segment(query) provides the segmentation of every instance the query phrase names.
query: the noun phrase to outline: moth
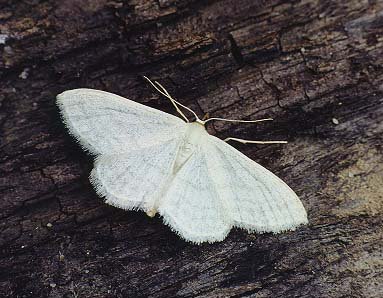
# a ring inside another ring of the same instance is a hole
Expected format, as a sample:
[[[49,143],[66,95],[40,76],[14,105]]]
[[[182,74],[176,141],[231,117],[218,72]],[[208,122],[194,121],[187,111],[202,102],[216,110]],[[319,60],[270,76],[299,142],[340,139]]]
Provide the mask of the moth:
[[[286,143],[282,141],[253,141],[236,138],[229,138],[222,140],[208,133],[205,127],[209,121],[258,122],[270,120],[270,118],[252,121],[217,118],[200,119],[195,112],[174,99],[160,83],[151,81],[145,77],[157,91],[170,100],[182,118],[161,111],[108,92],[90,89],[77,89],[65,91],[57,96],[57,101],[64,123],[83,148],[95,156],[94,167],[90,175],[90,180],[99,196],[104,198],[107,203],[126,210],[144,210],[150,217],[158,213],[166,224],[181,237],[194,243],[222,241],[233,227],[243,228],[250,232],[271,232],[276,233],[293,229],[308,222],[305,208],[293,190],[278,177],[231,146],[226,142],[231,141],[260,144],[277,143]],[[184,108],[194,115],[196,121],[190,122],[180,108]]]

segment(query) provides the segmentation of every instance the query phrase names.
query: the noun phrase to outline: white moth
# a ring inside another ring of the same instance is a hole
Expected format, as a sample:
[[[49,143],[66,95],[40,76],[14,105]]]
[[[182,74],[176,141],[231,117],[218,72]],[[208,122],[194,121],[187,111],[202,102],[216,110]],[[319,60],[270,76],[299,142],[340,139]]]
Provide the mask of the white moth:
[[[200,120],[194,112],[173,99],[165,89],[157,82],[153,83],[148,79],[157,90],[171,101],[184,120],[172,115],[143,105],[111,93],[90,89],[77,89],[65,91],[56,97],[64,121],[70,132],[84,148],[96,156],[95,164],[90,176],[90,180],[98,193],[108,204],[128,210],[144,210],[150,217],[159,213],[167,225],[184,239],[196,243],[222,241],[233,227],[240,227],[252,232],[278,232],[295,229],[299,225],[307,223],[307,214],[297,195],[279,178],[229,145],[225,141],[232,140],[244,143],[286,143],[281,141],[272,142],[249,141],[230,137],[224,141],[207,133],[204,125],[209,121],[220,120],[242,122],[257,122],[273,119],[264,119],[252,121],[232,120],[217,118]],[[180,111],[179,106],[189,110],[197,119],[190,123],[186,116]]]

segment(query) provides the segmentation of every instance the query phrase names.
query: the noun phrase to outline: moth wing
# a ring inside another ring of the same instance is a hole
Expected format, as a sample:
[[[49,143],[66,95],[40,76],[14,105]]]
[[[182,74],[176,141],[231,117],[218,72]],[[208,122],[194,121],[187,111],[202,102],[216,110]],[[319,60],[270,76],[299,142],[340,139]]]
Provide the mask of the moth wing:
[[[166,113],[143,105],[114,94],[103,91],[91,89],[75,89],[63,92],[57,96],[57,103],[64,121],[71,134],[75,136],[81,145],[86,149],[95,155],[102,154],[112,154],[125,152],[133,148],[136,149],[148,147],[165,142],[175,137],[175,132],[181,132],[186,130],[186,123],[178,117]]]
[[[207,158],[206,151],[200,148],[195,151],[192,154],[180,168],[175,175],[166,192],[160,202],[158,211],[163,217],[166,224],[170,226],[173,230],[183,238],[194,243],[222,241],[226,236],[231,227],[225,216],[220,199],[209,174],[207,166]]]
[[[295,229],[299,225],[308,223],[307,216],[304,206],[295,193],[287,184],[271,172],[249,158],[225,142],[213,136],[209,136],[206,144],[209,154],[208,163],[209,177],[213,181],[219,197],[222,201],[228,214],[231,218],[233,225],[239,227],[244,228],[250,231],[263,232],[278,232]]]
[[[90,180],[99,195],[105,198],[106,203],[128,210],[135,209],[141,209],[147,211],[151,210],[154,206],[156,200],[161,196],[163,191],[167,188],[169,181],[173,175],[172,170],[181,139],[179,136],[162,144],[113,155],[102,155],[97,157],[94,168],[91,173]]]

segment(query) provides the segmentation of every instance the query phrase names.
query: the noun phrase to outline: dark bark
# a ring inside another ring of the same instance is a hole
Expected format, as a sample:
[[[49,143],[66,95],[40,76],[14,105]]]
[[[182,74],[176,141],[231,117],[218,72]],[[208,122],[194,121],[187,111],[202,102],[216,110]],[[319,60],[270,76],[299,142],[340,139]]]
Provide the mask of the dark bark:
[[[383,1],[344,0],[340,1],[241,1],[234,0],[212,1],[111,1],[107,0],[25,1],[2,1],[0,5],[0,253],[0,295],[7,297],[337,297],[383,297],[382,229],[383,193],[382,139],[383,125]],[[276,121],[257,125],[232,125],[217,123],[212,131],[220,137],[233,136],[260,140],[287,139],[290,144],[268,146],[236,145],[242,152],[279,175],[298,193],[308,211],[310,224],[294,232],[257,235],[234,229],[222,243],[198,245],[187,244],[165,226],[159,218],[151,219],[141,212],[128,212],[106,205],[96,195],[87,179],[93,162],[67,133],[59,117],[54,96],[67,89],[86,87],[106,90],[172,113],[172,106],[157,94],[141,79],[142,74],[160,80],[176,98],[202,115],[209,112],[210,116],[249,119],[271,116]]]

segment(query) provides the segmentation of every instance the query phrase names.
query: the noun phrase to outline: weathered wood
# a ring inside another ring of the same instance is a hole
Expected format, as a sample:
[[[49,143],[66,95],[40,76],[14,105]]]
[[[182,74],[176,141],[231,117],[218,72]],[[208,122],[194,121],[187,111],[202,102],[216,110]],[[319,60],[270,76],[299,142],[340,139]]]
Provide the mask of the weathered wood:
[[[92,0],[38,1],[0,1],[0,296],[5,297],[336,297],[383,297],[383,196],[382,136],[383,128],[383,1],[342,0],[262,1],[245,0],[199,1],[122,1]],[[299,194],[308,211],[310,224],[295,231],[277,235],[255,235],[234,229],[225,241],[216,244],[192,245],[181,240],[166,227],[159,218],[150,219],[140,212],[126,212],[106,205],[97,197],[87,179],[93,163],[68,135],[59,118],[54,97],[61,91],[77,87],[87,87],[107,90],[172,113],[172,106],[157,94],[141,79],[141,75],[159,79],[177,99],[203,114],[209,112],[211,116],[250,119],[271,116],[277,121],[255,125],[233,125],[218,123],[209,129],[220,137],[233,136],[256,139],[288,139],[290,144],[269,146],[235,145],[246,154],[278,174]]]

